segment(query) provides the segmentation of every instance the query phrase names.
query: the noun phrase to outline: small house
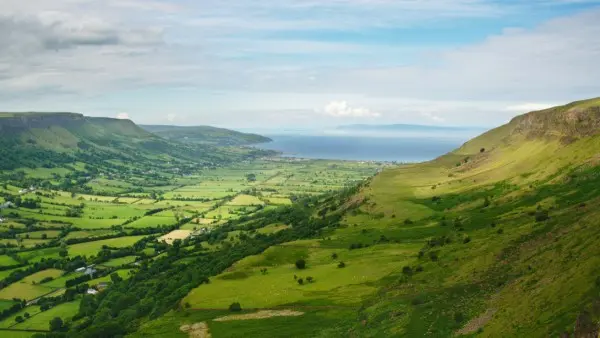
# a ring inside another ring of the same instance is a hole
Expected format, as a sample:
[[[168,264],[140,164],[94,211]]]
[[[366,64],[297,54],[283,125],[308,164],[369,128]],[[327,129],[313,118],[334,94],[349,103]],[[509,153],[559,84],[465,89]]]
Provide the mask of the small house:
[[[98,294],[99,291],[89,288],[91,289],[88,289],[86,293],[91,295],[95,295]]]

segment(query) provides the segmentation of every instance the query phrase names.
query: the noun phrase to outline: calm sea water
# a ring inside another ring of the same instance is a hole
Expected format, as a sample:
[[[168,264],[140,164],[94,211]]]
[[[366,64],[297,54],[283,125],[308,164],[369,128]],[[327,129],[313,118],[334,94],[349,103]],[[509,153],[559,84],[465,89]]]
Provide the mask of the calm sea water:
[[[430,160],[460,147],[470,137],[391,137],[316,135],[267,135],[273,142],[256,145],[257,147],[282,152],[283,156],[319,159],[359,160],[410,162],[418,162]]]

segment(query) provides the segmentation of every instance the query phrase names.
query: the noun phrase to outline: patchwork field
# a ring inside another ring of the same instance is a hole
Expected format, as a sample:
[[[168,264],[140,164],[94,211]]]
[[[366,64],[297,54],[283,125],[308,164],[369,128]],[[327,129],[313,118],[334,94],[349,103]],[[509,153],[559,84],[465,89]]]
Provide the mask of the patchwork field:
[[[0,270],[0,282],[10,281],[0,287],[0,311],[12,308],[14,298],[30,301],[39,297],[58,299],[58,304],[44,311],[37,305],[31,304],[0,319],[0,327],[13,331],[2,331],[16,337],[28,337],[32,334],[22,330],[49,330],[49,320],[60,316],[67,323],[79,310],[80,293],[74,301],[68,297],[78,285],[99,286],[101,291],[115,281],[111,274],[115,273],[122,279],[131,278],[142,264],[150,264],[172,254],[167,246],[174,240],[204,236],[180,250],[190,255],[179,260],[175,264],[192,264],[199,254],[214,253],[242,241],[249,236],[268,236],[291,228],[287,224],[274,224],[252,231],[234,229],[227,232],[224,238],[211,238],[210,234],[232,220],[245,219],[261,212],[292,204],[292,200],[309,195],[319,195],[351,185],[373,175],[383,164],[330,161],[300,161],[289,159],[266,159],[231,164],[227,167],[198,170],[195,174],[175,175],[165,172],[160,179],[140,174],[121,175],[116,173],[84,181],[85,193],[8,185],[0,187],[0,202],[18,197],[27,203],[0,210],[0,232],[13,233],[0,239],[0,246],[7,253],[0,256],[0,267],[23,266],[16,268]],[[239,299],[245,306],[261,307],[296,302],[320,302],[320,293],[334,290],[340,297],[332,303],[353,306],[374,289],[369,283],[399,268],[388,256],[377,257],[391,262],[376,271],[368,268],[375,257],[366,256],[361,259],[339,252],[348,262],[348,269],[340,269],[325,257],[337,250],[330,248],[310,249],[304,252],[311,264],[303,273],[312,274],[315,282],[300,286],[295,282],[289,261],[263,262],[258,258],[249,258],[236,265],[234,271],[215,278],[209,288],[190,298],[194,307],[227,308],[229,299],[240,298],[235,296],[246,282],[264,284],[264,293],[245,296]],[[24,171],[34,177],[59,182],[58,178],[72,171],[62,168]],[[277,247],[285,256],[296,257],[294,247]],[[113,165],[136,168],[120,161],[111,161]],[[258,269],[268,266],[269,274],[263,275]],[[79,256],[84,259],[71,265],[70,261]],[[306,317],[322,316],[308,310]],[[215,324],[215,333],[223,329],[222,324]],[[343,279],[353,280],[352,285],[344,285]],[[223,293],[223,298],[219,299],[211,292]],[[265,297],[269,291],[275,291],[275,296]],[[72,167],[85,170],[83,163]],[[288,320],[283,317],[269,320]],[[78,293],[88,292],[79,288]],[[175,335],[184,334],[176,330]]]

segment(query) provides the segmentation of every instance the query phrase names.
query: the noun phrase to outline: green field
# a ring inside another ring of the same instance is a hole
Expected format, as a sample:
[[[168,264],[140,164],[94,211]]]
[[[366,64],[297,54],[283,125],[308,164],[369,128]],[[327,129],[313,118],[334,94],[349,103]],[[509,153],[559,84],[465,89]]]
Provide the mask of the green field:
[[[9,300],[16,298],[27,300],[31,300],[49,293],[55,289],[42,285],[36,285],[30,284],[26,282],[16,282],[0,290],[0,299]]]
[[[33,274],[28,276],[21,281],[23,282],[31,284],[39,284],[42,279],[50,277],[54,279],[57,278],[61,277],[64,273],[64,271],[56,269],[48,269]]]
[[[146,236],[127,236],[123,237],[96,241],[84,243],[76,244],[69,246],[68,251],[70,256],[90,256],[95,255],[101,250],[103,246],[114,247],[118,248],[130,246]]]
[[[23,322],[16,325],[10,328],[17,330],[49,330],[49,324],[52,319],[56,317],[60,317],[64,321],[76,314],[79,308],[79,304],[78,300],[73,302],[61,304],[46,311],[40,312],[34,315],[27,319]]]

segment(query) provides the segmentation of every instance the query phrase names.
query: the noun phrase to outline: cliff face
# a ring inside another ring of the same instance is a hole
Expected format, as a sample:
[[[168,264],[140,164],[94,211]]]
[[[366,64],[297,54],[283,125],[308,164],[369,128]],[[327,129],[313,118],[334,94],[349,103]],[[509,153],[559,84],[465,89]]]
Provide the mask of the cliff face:
[[[60,126],[64,127],[73,126],[79,126],[85,122],[85,118],[82,114],[70,113],[16,113],[14,114],[8,114],[0,115],[0,131],[3,135],[18,133],[33,128],[47,128],[53,126]]]
[[[579,138],[596,135],[600,133],[600,99],[592,99],[590,100],[574,102],[567,105],[552,108],[544,110],[531,112],[514,118],[510,123],[513,127],[513,133],[523,134],[529,137],[555,137],[567,142],[575,140]]]

